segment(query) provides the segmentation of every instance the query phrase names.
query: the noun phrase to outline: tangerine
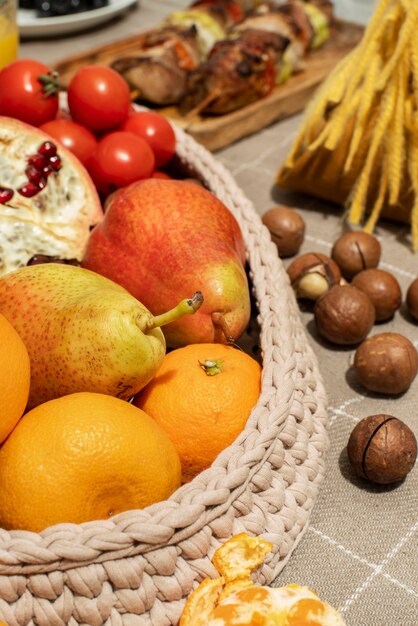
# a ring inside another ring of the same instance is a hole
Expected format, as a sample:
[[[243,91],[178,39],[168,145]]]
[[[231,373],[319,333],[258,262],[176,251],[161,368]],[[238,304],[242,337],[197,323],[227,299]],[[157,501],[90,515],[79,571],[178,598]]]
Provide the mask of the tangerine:
[[[207,616],[206,626],[267,626],[274,624],[278,626],[345,626],[342,617],[329,604],[322,600],[307,587],[294,584],[289,584],[283,587],[277,588],[260,587],[256,585],[233,592],[223,597]]]
[[[261,537],[251,537],[244,532],[234,536],[218,548],[213,555],[212,562],[220,574],[220,578],[204,579],[188,598],[178,626],[338,626],[345,626],[345,622],[339,613],[307,587],[291,583],[283,587],[277,588],[255,585],[251,577],[251,572],[262,564],[266,556],[273,546]]]
[[[0,450],[0,527],[7,529],[23,529],[38,532],[51,525],[62,522],[78,523],[98,519],[105,519],[125,510],[143,508],[155,502],[166,499],[181,483],[180,461],[172,443],[162,429],[144,412],[125,401],[104,394],[80,392],[46,402],[29,411],[19,422]]]
[[[259,397],[261,385],[261,365],[251,357],[239,349],[222,344],[203,343],[188,345],[170,352],[166,355],[160,368],[154,378],[134,399],[134,404],[142,409],[156,421],[165,431],[173,443],[180,457],[184,482],[188,481],[200,472],[210,466],[219,453],[232,443],[243,429],[251,412]]]
[[[9,321],[0,312],[0,388],[1,392],[0,399],[0,443],[4,441],[13,429],[21,417],[25,409],[28,399],[30,384],[30,362],[27,350],[23,341]]]

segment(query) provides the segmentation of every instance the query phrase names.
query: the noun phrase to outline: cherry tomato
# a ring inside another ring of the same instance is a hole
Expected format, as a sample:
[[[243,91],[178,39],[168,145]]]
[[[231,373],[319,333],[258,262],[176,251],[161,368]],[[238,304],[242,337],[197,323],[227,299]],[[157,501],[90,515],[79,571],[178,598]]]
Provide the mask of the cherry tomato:
[[[153,152],[145,140],[131,133],[123,131],[115,131],[104,136],[99,142],[96,149],[91,158],[88,167],[89,171],[100,193],[107,194],[117,188],[126,186],[138,180],[151,177],[154,170],[155,161]]]
[[[90,130],[71,120],[63,118],[52,120],[40,126],[40,129],[47,133],[53,138],[61,143],[64,147],[68,149],[86,166],[97,145],[97,139]]]
[[[70,112],[73,119],[93,131],[102,131],[114,129],[123,122],[131,108],[131,103],[129,87],[121,75],[111,68],[104,66],[86,66],[79,69],[70,82],[67,92]]]
[[[176,145],[176,140],[174,131],[169,121],[160,114],[155,112],[142,111],[138,112],[130,113],[123,123],[121,128],[126,131],[131,132],[141,137],[147,141],[153,150],[155,157],[156,167],[158,168],[166,164],[174,156]]]
[[[0,71],[0,115],[11,117],[25,122],[34,126],[38,126],[52,119],[56,116],[59,104],[57,92],[57,76],[45,65],[37,61],[27,59],[20,59],[9,64]]]

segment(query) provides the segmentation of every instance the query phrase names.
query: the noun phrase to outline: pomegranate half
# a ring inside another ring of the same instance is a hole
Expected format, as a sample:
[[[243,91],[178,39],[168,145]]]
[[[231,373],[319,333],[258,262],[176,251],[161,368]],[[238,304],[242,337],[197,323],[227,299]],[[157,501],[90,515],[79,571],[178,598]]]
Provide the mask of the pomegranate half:
[[[91,227],[101,221],[103,214],[100,201],[95,187],[85,168],[73,154],[60,145],[53,144],[50,137],[38,129],[15,119],[0,116],[0,276],[25,265],[31,257],[37,254],[55,256],[65,259],[81,259],[88,239]]]

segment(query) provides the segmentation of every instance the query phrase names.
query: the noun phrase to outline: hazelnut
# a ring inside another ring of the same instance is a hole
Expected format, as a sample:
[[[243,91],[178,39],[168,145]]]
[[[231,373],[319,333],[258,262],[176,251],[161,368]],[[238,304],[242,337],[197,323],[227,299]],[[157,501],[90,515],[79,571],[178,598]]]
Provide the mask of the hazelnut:
[[[339,268],[331,258],[324,254],[323,253],[307,253],[299,256],[288,266],[287,271],[292,285],[298,298],[306,298],[315,300],[332,286],[339,283],[341,276]]]
[[[410,314],[417,322],[418,320],[418,277],[410,284],[407,291],[406,300],[407,307]]]
[[[370,331],[375,321],[375,312],[374,307],[368,295],[351,285],[335,285],[318,299],[315,305],[314,314],[317,329],[320,335],[333,343],[341,345],[351,345],[359,343],[365,338]]]
[[[304,240],[305,228],[305,222],[299,213],[292,209],[285,206],[276,206],[267,211],[262,218],[264,225],[269,229],[272,241],[277,245],[278,253],[281,258],[289,257],[297,254]]]
[[[417,441],[413,432],[404,422],[391,415],[380,414],[366,417],[357,424],[351,433],[347,446],[348,457],[353,468],[358,476],[379,484],[389,484],[403,480],[413,467],[417,456]]]
[[[360,231],[350,231],[339,237],[334,243],[331,254],[332,259],[337,263],[344,277],[349,280],[362,270],[377,267],[380,260],[381,252],[381,246],[379,241],[373,235]]]
[[[357,348],[354,358],[354,370],[361,384],[367,389],[374,392],[385,394],[398,394],[407,390],[417,374],[418,368],[418,354],[412,342],[401,334],[388,332],[375,335],[367,339]]]
[[[396,311],[400,308],[402,300],[402,294],[400,285],[394,276],[388,272],[380,269],[371,269],[363,270],[354,277],[351,284],[367,294],[372,301],[375,307],[377,321],[383,321],[391,319]]]

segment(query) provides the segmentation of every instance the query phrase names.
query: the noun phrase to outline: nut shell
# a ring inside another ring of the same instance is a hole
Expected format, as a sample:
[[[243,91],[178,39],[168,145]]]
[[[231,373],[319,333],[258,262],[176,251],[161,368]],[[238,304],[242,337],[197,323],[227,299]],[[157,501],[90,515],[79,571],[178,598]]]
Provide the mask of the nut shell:
[[[367,294],[372,301],[375,308],[377,321],[382,321],[389,320],[400,307],[402,302],[402,294],[400,285],[394,276],[388,272],[380,269],[373,268],[371,269],[363,270],[354,277],[351,284]]]
[[[279,257],[283,258],[293,256],[299,252],[300,247],[304,241],[305,229],[305,222],[298,212],[286,206],[276,206],[267,211],[262,218],[264,225],[269,229],[272,241],[277,245]]]
[[[354,358],[353,368],[361,384],[370,391],[387,395],[396,395],[407,390],[416,376],[418,369],[418,353],[411,341],[401,334],[388,332],[375,335],[367,339],[357,348]]]
[[[413,467],[417,456],[417,441],[413,432],[404,422],[391,415],[380,414],[369,416],[361,420],[352,431],[347,446],[348,457],[353,468],[358,476],[379,484],[390,484],[403,480]]]
[[[310,252],[299,256],[288,266],[287,271],[293,288],[298,298],[306,298],[315,300],[332,286],[339,283],[341,279],[341,273],[339,268],[335,262],[328,256],[322,253]]]
[[[381,254],[381,246],[379,241],[373,235],[360,231],[351,231],[344,234],[336,240],[333,246],[331,254],[332,259],[338,264],[343,275],[347,280],[351,280],[354,276],[363,270],[376,267],[379,263]]]
[[[418,320],[418,277],[410,284],[407,291],[406,300],[407,307],[410,314],[417,322]]]
[[[375,310],[369,296],[352,285],[335,285],[318,299],[315,305],[314,314],[316,326],[320,335],[333,343],[340,345],[352,345],[361,343],[370,331],[375,321]]]

